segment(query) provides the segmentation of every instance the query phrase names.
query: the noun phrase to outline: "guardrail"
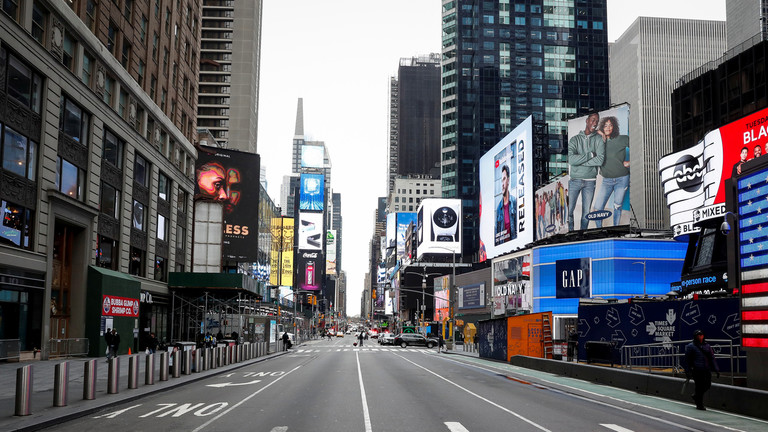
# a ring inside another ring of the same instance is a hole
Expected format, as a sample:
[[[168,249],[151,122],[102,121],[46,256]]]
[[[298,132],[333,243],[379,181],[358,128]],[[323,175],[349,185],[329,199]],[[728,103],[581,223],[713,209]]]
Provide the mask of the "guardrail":
[[[85,338],[69,338],[65,339],[49,339],[49,358],[69,357],[80,356],[87,356],[89,351],[89,339]]]
[[[20,359],[20,339],[0,339],[0,360]]]

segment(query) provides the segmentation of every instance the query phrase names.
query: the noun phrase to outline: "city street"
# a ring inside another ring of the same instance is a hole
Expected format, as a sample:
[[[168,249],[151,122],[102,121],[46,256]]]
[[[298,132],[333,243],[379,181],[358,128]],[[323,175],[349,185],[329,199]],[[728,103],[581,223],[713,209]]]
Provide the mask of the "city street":
[[[352,347],[353,337],[310,341],[294,348],[291,353],[104,410],[70,422],[57,425],[51,429],[76,432],[111,430],[151,431],[162,430],[217,431],[423,431],[577,431],[766,430],[768,423],[712,410],[701,412],[688,405],[511,366],[456,354],[438,354],[436,349],[384,347],[369,339],[363,347]]]

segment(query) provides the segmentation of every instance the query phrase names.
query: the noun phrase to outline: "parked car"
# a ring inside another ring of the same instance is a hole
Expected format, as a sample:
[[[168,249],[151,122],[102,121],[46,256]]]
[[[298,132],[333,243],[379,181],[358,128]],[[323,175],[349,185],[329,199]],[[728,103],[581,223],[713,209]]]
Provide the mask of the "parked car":
[[[398,335],[394,339],[394,345],[398,345],[404,348],[408,346],[425,346],[428,348],[432,348],[438,344],[438,340],[433,338],[427,338],[421,334],[411,333],[403,333]]]
[[[394,345],[394,343],[395,335],[391,333],[387,332],[385,332],[380,335],[378,339],[378,343],[382,345]]]

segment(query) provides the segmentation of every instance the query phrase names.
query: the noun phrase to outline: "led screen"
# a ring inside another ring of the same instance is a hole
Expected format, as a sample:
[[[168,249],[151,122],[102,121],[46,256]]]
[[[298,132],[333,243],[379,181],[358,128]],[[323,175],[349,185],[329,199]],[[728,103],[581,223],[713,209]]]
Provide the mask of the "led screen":
[[[461,254],[461,221],[462,217],[461,200],[457,199],[424,199],[420,204],[417,214],[417,252],[419,260],[425,254]]]
[[[337,247],[336,230],[327,230],[326,239],[326,274],[332,275],[336,275],[336,263]]]
[[[323,168],[324,164],[324,146],[316,145],[305,145],[307,144],[301,146],[301,168]]]
[[[324,276],[323,270],[324,266],[324,257],[321,251],[308,251],[300,250],[297,256],[297,278],[299,287],[304,290],[317,290],[321,289]]]
[[[398,259],[404,255],[405,249],[405,242],[406,232],[410,224],[416,224],[416,213],[412,212],[401,212],[396,214],[396,242]]]
[[[322,211],[324,208],[324,200],[325,196],[324,189],[324,175],[320,174],[300,174],[300,210]]]
[[[323,213],[315,213],[299,212],[299,220],[297,228],[299,232],[298,247],[301,250],[321,250],[323,244],[325,231],[323,225]]]

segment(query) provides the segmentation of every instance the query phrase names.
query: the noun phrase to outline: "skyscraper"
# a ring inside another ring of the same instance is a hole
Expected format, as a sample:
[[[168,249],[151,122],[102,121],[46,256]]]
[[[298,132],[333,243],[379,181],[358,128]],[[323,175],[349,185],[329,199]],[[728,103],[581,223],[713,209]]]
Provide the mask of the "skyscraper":
[[[606,108],[609,102],[608,87],[608,55],[605,0],[585,1],[532,0],[527,2],[503,0],[497,2],[469,0],[443,1],[442,114],[442,155],[441,159],[442,193],[444,197],[463,199],[464,259],[469,260],[478,251],[479,206],[478,161],[481,156],[528,116],[533,115],[535,122],[548,122],[549,130],[550,173],[559,173],[567,169],[567,118]]]
[[[244,1],[203,0],[200,58],[200,82],[198,108],[198,127],[209,129],[221,146],[252,153],[257,153],[258,106],[261,44],[262,0]]]
[[[730,50],[750,39],[754,37],[761,38],[768,36],[768,3],[764,0],[729,0],[725,2],[726,6],[727,36],[727,49]]]
[[[400,60],[397,78],[390,78],[390,110],[395,112],[390,112],[389,189],[390,194],[396,176],[428,174],[439,175],[440,147],[440,54],[434,53],[427,56],[404,58]]]
[[[611,103],[616,105],[627,101],[630,105],[630,160],[633,167],[630,176],[630,200],[639,228],[669,229],[669,216],[657,169],[659,159],[672,151],[672,101],[670,96],[679,78],[688,72],[720,56],[725,48],[725,22],[698,20],[639,17],[612,45],[610,51],[610,67]]]

